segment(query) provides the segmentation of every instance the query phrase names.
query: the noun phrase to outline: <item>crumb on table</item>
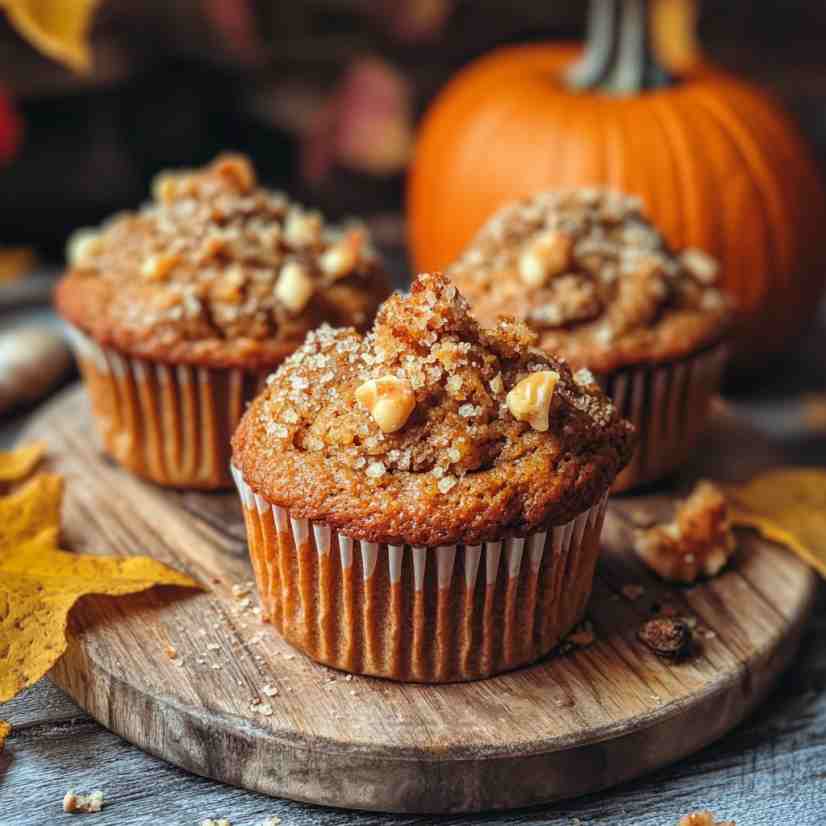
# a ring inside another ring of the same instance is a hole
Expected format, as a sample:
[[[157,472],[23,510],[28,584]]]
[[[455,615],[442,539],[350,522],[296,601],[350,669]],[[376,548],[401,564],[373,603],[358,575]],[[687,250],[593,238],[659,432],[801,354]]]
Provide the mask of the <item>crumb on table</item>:
[[[678,503],[674,521],[655,525],[649,529],[635,531],[634,548],[639,557],[660,576],[666,580],[687,583],[693,582],[702,575],[713,576],[720,572],[734,552],[736,546],[728,511],[728,503],[722,491],[713,483],[703,480],[698,483],[688,498]]]
[[[79,794],[70,789],[63,798],[63,811],[66,813],[96,813],[102,810],[104,803],[104,797],[103,792],[98,790],[87,794]]]

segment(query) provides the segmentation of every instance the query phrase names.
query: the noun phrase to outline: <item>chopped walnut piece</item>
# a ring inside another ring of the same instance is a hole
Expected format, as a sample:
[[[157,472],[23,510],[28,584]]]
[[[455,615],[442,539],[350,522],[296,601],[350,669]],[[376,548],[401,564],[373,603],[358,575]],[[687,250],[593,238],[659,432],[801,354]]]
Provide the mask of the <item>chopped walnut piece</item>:
[[[164,279],[169,273],[180,261],[180,257],[173,254],[167,254],[165,255],[157,255],[147,258],[142,265],[141,272],[144,278],[151,281],[159,281]]]
[[[200,826],[232,826],[231,822],[226,818],[220,818],[216,819],[209,818],[202,820]]]
[[[573,246],[573,239],[569,236],[557,231],[552,231],[536,237],[522,253],[519,259],[519,273],[523,283],[530,287],[541,287],[550,279],[563,273],[570,265]]]
[[[366,408],[384,433],[393,433],[403,428],[415,408],[416,401],[414,393],[406,383],[391,374],[377,379],[371,379],[361,384],[357,389],[355,394],[358,402]]]
[[[67,258],[70,264],[77,266],[81,265],[85,262],[97,255],[102,251],[102,243],[99,232],[93,229],[82,229],[74,232],[71,236],[67,245]]]
[[[245,156],[232,154],[219,157],[214,164],[215,172],[235,185],[240,192],[245,193],[249,192],[256,184],[255,172],[250,162]]]
[[[288,262],[282,269],[275,287],[275,294],[292,313],[299,313],[307,304],[314,293],[314,286],[312,281],[303,266],[296,262]]]
[[[714,576],[722,569],[734,552],[736,545],[729,518],[727,502],[722,492],[712,482],[700,481],[689,497],[678,505],[674,521],[635,532],[634,549],[646,564],[666,580],[686,583],[695,581],[701,575]]]
[[[719,266],[715,259],[700,249],[691,248],[683,251],[680,257],[680,261],[687,271],[697,280],[706,285],[713,285],[717,280],[719,270]]]
[[[671,617],[659,617],[644,622],[638,632],[638,638],[657,655],[669,659],[678,659],[685,656],[690,650],[692,639],[692,631],[688,624],[683,620]]]
[[[735,821],[717,821],[715,815],[707,810],[693,812],[682,817],[679,822],[678,826],[736,826]]]
[[[104,803],[104,796],[102,791],[97,791],[87,794],[78,794],[71,790],[66,793],[63,799],[63,811],[66,813],[96,813],[102,810]]]
[[[320,268],[324,274],[335,280],[345,277],[353,271],[357,264],[360,251],[364,241],[364,234],[358,230],[350,233],[344,238],[333,245],[322,255],[319,261]]]
[[[178,654],[177,649],[173,646],[168,643],[164,647],[164,652],[167,657],[172,660],[176,659]]]
[[[554,370],[546,370],[533,373],[518,383],[507,395],[507,404],[510,411],[516,420],[528,422],[534,430],[541,432],[547,431],[549,427],[549,412],[555,389],[560,377]]]
[[[314,244],[320,237],[322,222],[320,214],[316,212],[305,212],[294,208],[288,213],[284,232],[284,236],[288,243],[297,247],[305,247]]]

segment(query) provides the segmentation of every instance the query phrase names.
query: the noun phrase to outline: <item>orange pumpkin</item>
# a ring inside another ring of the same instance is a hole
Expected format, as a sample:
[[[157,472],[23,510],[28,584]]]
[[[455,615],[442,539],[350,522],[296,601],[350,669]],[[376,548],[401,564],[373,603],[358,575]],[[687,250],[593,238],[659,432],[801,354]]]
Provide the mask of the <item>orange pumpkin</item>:
[[[451,81],[426,114],[417,144],[408,187],[409,242],[418,271],[444,268],[458,255],[484,221],[505,202],[540,190],[596,184],[641,196],[649,214],[675,248],[700,247],[721,261],[726,285],[739,301],[742,317],[735,361],[741,366],[755,366],[788,347],[812,318],[826,275],[826,196],[815,164],[797,130],[767,94],[717,68],[702,64],[674,79],[663,73],[648,46],[647,16],[640,0],[594,0],[587,51],[551,44],[504,48],[468,66]]]

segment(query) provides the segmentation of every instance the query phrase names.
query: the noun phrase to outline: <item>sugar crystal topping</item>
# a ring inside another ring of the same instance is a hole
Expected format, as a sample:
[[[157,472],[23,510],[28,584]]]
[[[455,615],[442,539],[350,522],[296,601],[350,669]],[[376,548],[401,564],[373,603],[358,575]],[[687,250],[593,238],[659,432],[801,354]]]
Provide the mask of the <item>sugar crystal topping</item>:
[[[264,398],[254,407],[266,450],[281,454],[284,450],[321,454],[328,465],[363,474],[376,485],[397,474],[425,474],[443,494],[453,489],[465,475],[529,457],[535,449],[553,449],[562,454],[605,439],[605,429],[618,424],[617,412],[595,383],[575,380],[567,364],[531,348],[536,336],[522,324],[504,321],[495,330],[483,330],[469,314],[467,303],[452,284],[441,275],[423,274],[416,279],[409,294],[396,294],[381,307],[372,331],[363,336],[352,329],[318,328],[270,379]],[[530,376],[545,377],[550,370],[557,379],[546,396],[547,430],[542,432],[511,414],[507,399],[509,391]],[[391,427],[382,427],[373,412],[382,387],[386,397],[396,400],[412,393],[411,409]],[[566,442],[576,436],[577,445]]]

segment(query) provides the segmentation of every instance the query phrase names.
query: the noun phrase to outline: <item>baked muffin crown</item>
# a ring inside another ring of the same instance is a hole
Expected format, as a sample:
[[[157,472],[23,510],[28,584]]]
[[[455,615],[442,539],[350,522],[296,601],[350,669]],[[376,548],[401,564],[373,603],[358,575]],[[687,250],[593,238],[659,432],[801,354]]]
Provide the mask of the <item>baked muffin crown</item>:
[[[599,189],[583,189],[566,192],[547,192],[507,205],[487,222],[448,274],[468,298],[483,323],[491,323],[501,314],[520,318],[538,333],[540,347],[603,373],[628,365],[679,358],[719,340],[729,323],[732,305],[719,287],[720,275],[716,262],[700,250],[690,249],[674,254],[659,233],[644,217],[639,199]]]
[[[202,362],[212,366],[251,366],[276,362],[299,345],[307,331],[323,322],[360,326],[368,323],[387,291],[385,274],[365,229],[356,225],[341,228],[327,227],[321,215],[289,201],[285,195],[259,187],[250,160],[240,155],[223,155],[200,170],[161,173],[153,183],[153,200],[138,211],[114,216],[98,231],[81,231],[69,244],[69,269],[57,292],[58,307],[68,319],[101,341],[134,354],[172,361]]]
[[[563,524],[598,501],[632,453],[632,427],[621,419],[586,369],[574,375],[566,364],[530,347],[536,338],[523,324],[504,322],[495,330],[481,330],[455,286],[439,275],[421,275],[408,295],[394,295],[381,307],[373,330],[368,335],[325,327],[313,333],[268,381],[268,389],[253,402],[234,438],[234,461],[249,484],[269,500],[310,518],[331,523],[355,538],[429,545],[489,538],[508,530],[526,532],[551,518]]]

